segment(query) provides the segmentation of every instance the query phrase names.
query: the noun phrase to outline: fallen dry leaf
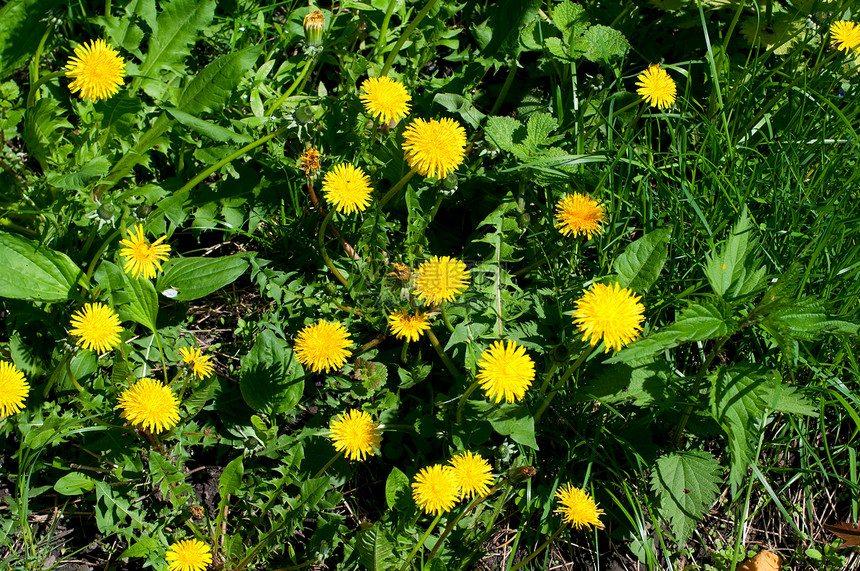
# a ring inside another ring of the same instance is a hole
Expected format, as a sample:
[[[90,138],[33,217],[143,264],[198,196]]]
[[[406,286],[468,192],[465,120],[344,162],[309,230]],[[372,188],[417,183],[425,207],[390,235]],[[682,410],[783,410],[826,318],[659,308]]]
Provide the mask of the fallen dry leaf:
[[[846,545],[853,546],[860,545],[860,523],[856,526],[847,522],[833,525],[826,525],[823,527],[845,541]]]
[[[753,557],[742,563],[737,569],[737,571],[779,571],[781,567],[782,559],[778,554],[768,550],[763,550]]]

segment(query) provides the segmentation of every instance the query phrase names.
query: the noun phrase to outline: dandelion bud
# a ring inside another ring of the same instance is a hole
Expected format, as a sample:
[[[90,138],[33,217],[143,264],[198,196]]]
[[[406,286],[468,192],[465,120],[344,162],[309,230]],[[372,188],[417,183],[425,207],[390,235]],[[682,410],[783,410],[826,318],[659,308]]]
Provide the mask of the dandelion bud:
[[[322,43],[322,35],[324,24],[324,14],[318,10],[307,14],[303,20],[303,25],[305,30],[306,38],[308,45],[312,47],[319,47]]]

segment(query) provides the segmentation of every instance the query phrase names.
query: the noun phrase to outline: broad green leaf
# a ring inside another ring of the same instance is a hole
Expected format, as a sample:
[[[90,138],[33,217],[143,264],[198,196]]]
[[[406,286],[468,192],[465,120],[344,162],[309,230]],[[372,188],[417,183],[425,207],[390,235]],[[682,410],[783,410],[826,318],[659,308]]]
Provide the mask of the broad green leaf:
[[[717,255],[713,251],[708,257],[706,268],[706,276],[714,291],[719,295],[728,299],[735,299],[756,292],[764,286],[766,268],[760,264],[755,254],[758,247],[758,243],[753,234],[754,228],[749,219],[748,211],[745,207],[740,218],[734,227],[732,233]]]
[[[400,469],[394,467],[386,479],[385,493],[386,501],[389,509],[393,509],[397,506],[402,506],[411,502],[410,484],[409,479]]]
[[[241,488],[242,480],[244,473],[243,457],[239,456],[229,462],[223,471],[219,479],[219,493],[223,499],[228,495],[234,495]]]
[[[172,258],[164,264],[164,273],[160,275],[157,281],[157,290],[162,292],[168,289],[172,289],[178,292],[174,299],[178,301],[189,301],[204,297],[228,285],[244,274],[249,265],[246,259],[239,255],[232,255],[215,258]]]
[[[624,252],[615,259],[612,266],[617,275],[614,279],[619,285],[640,293],[646,292],[656,281],[668,257],[668,246],[671,235],[671,229],[667,227],[651,231],[626,247]]]
[[[301,503],[312,508],[317,505],[321,499],[329,489],[330,479],[327,475],[322,477],[305,480],[300,485],[301,499]]]
[[[451,113],[458,114],[468,125],[474,129],[478,129],[486,115],[477,110],[471,102],[461,95],[448,93],[437,93],[432,100],[437,103]]]
[[[117,533],[121,527],[128,532],[129,527],[125,523],[125,518],[130,518],[132,522],[131,529],[142,529],[146,527],[141,515],[137,508],[131,506],[131,502],[125,497],[121,496],[119,490],[116,491],[106,483],[98,480],[95,483],[96,496],[95,511],[95,518],[97,526],[102,533]]]
[[[178,122],[201,135],[208,137],[216,141],[223,142],[230,140],[240,143],[246,143],[251,141],[250,137],[201,119],[177,109],[167,108],[166,112],[175,118]]]
[[[143,536],[136,542],[131,545],[119,555],[120,559],[128,557],[145,557],[150,553],[156,550],[162,543],[155,537],[149,536]]]
[[[359,531],[356,544],[362,566],[369,571],[385,571],[397,568],[399,563],[394,556],[394,549],[392,541],[387,536],[386,529],[377,521],[368,528]]]
[[[178,469],[173,463],[160,453],[151,450],[149,457],[149,469],[153,485],[159,484],[159,490],[165,498],[169,498],[174,507],[177,508],[185,504],[193,493],[193,489],[191,485],[186,482],[184,472]]]
[[[24,66],[36,51],[39,43],[52,21],[51,15],[55,7],[64,4],[58,0],[9,0],[0,10],[0,81],[11,75],[18,68]]]
[[[535,113],[529,119],[527,125],[527,138],[526,143],[535,147],[549,145],[556,141],[559,137],[550,137],[550,134],[558,128],[558,121],[553,116],[546,113]]]
[[[584,33],[588,25],[587,15],[585,13],[585,9],[580,5],[566,0],[552,8],[552,20],[556,27],[561,31],[564,43],[570,45],[574,36]]]
[[[255,63],[262,49],[262,45],[256,45],[242,50],[218,57],[205,67],[186,87],[181,95],[177,106],[180,111],[190,114],[196,115],[204,111],[216,111],[221,109],[231,96],[244,75]]]
[[[520,30],[537,17],[542,4],[542,0],[500,0],[493,8],[485,29],[489,37],[478,38],[482,57],[494,57],[498,56],[515,57],[520,52],[519,37]]]
[[[130,17],[100,16],[93,19],[94,23],[102,27],[110,40],[109,43],[114,47],[121,47],[141,59],[143,56],[139,48],[144,35],[143,31]]]
[[[156,324],[158,309],[158,301],[156,291],[150,280],[131,277],[123,273],[126,286],[125,290],[131,295],[130,300],[127,305],[122,305],[117,309],[121,316],[126,315],[130,319],[145,326],[155,334],[157,328]]]
[[[0,233],[0,297],[33,301],[59,302],[78,297],[76,286],[78,278],[82,272],[72,260],[64,254],[17,235],[4,232]]]
[[[680,546],[684,545],[709,507],[716,499],[722,479],[720,475],[722,470],[718,461],[708,452],[701,450],[689,450],[685,451],[669,453],[657,459],[651,477],[651,489],[657,499],[660,512],[664,518],[671,520],[675,538]]]
[[[62,129],[72,129],[72,124],[62,115],[63,111],[55,99],[46,98],[37,101],[35,105],[26,111],[23,125],[22,138],[28,150],[39,162],[44,172],[49,172],[48,159],[63,135]]]
[[[290,411],[300,401],[304,388],[304,372],[287,343],[268,330],[264,330],[259,334],[253,347],[241,360],[240,387],[243,397],[249,406],[258,412],[279,413]]]
[[[666,407],[667,390],[668,380],[673,372],[665,360],[661,359],[655,362],[640,364],[634,366],[624,363],[609,365],[601,364],[597,374],[593,376],[588,375],[586,383],[576,389],[573,396],[576,402],[588,402],[596,399],[603,403],[610,404],[632,400],[635,406],[644,407],[652,406],[660,402],[662,407]]]
[[[46,178],[48,184],[64,190],[81,190],[90,180],[104,176],[109,172],[111,165],[110,161],[105,157],[96,157],[83,165],[75,172],[67,174],[49,173]]]
[[[157,99],[161,99],[165,89],[164,83],[159,78],[160,72],[165,69],[181,71],[185,57],[190,54],[190,47],[201,31],[210,24],[214,16],[215,0],[172,0],[164,5],[156,21],[157,30],[149,38],[148,49],[139,68],[139,74],[144,78],[142,87],[148,94]]]
[[[814,417],[818,417],[818,410],[806,399],[799,393],[796,387],[780,382],[766,386],[767,391],[762,395],[765,405],[769,408],[782,413],[795,415],[800,414]]]
[[[85,492],[92,490],[95,484],[95,480],[88,475],[81,472],[70,472],[57,480],[54,484],[53,488],[57,493],[68,496],[79,495]]]
[[[522,143],[525,139],[527,135],[526,130],[521,123],[514,118],[507,116],[493,116],[488,118],[485,129],[485,134],[498,148],[509,152],[513,152],[515,144]]]
[[[588,50],[585,54],[586,59],[595,62],[599,62],[609,65],[613,62],[621,59],[625,57],[630,47],[628,40],[621,32],[609,27],[601,25],[595,25],[588,28],[584,35],[584,39],[588,46]]]
[[[539,449],[535,437],[534,417],[526,407],[520,405],[508,404],[503,404],[497,407],[499,414],[495,418],[491,418],[490,422],[494,430],[503,436],[508,436],[517,443],[527,446],[535,450]]]

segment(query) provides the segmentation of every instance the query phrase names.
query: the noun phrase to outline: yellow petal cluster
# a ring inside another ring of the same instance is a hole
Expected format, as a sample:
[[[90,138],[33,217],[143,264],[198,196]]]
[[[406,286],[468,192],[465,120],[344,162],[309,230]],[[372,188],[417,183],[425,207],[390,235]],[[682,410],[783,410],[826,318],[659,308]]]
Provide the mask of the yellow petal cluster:
[[[375,449],[380,447],[381,438],[379,427],[368,413],[360,410],[351,410],[346,413],[337,416],[329,425],[330,437],[336,450],[344,452],[346,457],[352,460],[364,460],[365,456],[371,456],[375,454]]]

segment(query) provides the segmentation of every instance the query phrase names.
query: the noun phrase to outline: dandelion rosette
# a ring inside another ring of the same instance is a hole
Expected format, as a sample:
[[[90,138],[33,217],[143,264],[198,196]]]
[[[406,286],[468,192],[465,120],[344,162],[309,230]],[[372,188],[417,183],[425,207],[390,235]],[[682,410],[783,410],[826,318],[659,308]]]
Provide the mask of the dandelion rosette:
[[[393,312],[389,316],[389,324],[396,338],[411,341],[417,341],[430,326],[429,321],[425,314],[420,312],[419,313],[411,314],[403,310]]]
[[[566,236],[571,235],[575,237],[581,234],[590,239],[596,234],[602,233],[602,223],[606,220],[603,205],[599,202],[586,195],[575,193],[566,195],[556,204],[556,226],[562,234]]]
[[[841,20],[832,24],[829,29],[831,37],[837,49],[843,51],[847,54],[851,49],[860,52],[860,25],[850,21]]]
[[[579,330],[584,333],[583,340],[589,340],[592,347],[597,345],[600,340],[604,341],[607,353],[611,350],[617,351],[634,340],[642,329],[641,325],[644,320],[644,306],[640,303],[641,298],[626,288],[622,288],[616,283],[609,285],[595,283],[576,303],[574,321]]]
[[[169,571],[204,571],[212,561],[211,551],[208,545],[196,539],[189,540],[181,540],[171,545],[166,555],[166,559]]]
[[[18,412],[23,409],[29,393],[29,384],[22,372],[18,370],[14,364],[0,360],[0,416],[4,417]]]
[[[461,497],[474,498],[476,495],[480,497],[488,495],[490,491],[490,487],[494,481],[490,464],[479,454],[467,451],[455,456],[449,462],[453,471],[456,483],[460,491]]]
[[[179,417],[178,399],[171,389],[158,381],[148,378],[143,378],[127,389],[120,395],[117,408],[122,409],[121,416],[134,425],[142,427],[156,434],[170,429],[178,423]]]
[[[349,163],[341,163],[328,172],[323,181],[322,189],[328,201],[332,203],[339,212],[346,214],[350,214],[354,212],[363,212],[369,204],[372,190],[369,178],[360,167],[356,167]]]
[[[320,160],[321,156],[320,152],[311,147],[309,147],[302,155],[300,158],[301,163],[300,168],[308,175],[312,175],[321,168]]]
[[[411,97],[403,84],[388,77],[380,77],[376,78],[369,78],[362,83],[361,88],[362,93],[360,97],[366,112],[372,117],[385,123],[396,122],[409,114]]]
[[[66,66],[66,76],[73,79],[69,86],[72,93],[79,93],[81,99],[94,101],[105,100],[116,94],[123,83],[125,68],[125,63],[118,53],[102,39],[98,39],[74,48],[75,55],[68,60]]]
[[[119,335],[122,330],[119,318],[116,312],[108,306],[98,303],[88,303],[80,310],[72,314],[70,334],[77,337],[76,343],[86,349],[101,353],[106,352],[120,343]]]
[[[403,134],[404,138],[403,148],[405,152],[405,158],[410,167],[414,169],[423,176],[435,176],[440,179],[445,177],[456,169],[464,160],[466,141],[465,129],[456,121],[448,118],[427,121],[417,117],[407,127]]]
[[[201,349],[193,347],[187,348],[182,346],[178,351],[184,363],[191,367],[193,373],[197,378],[202,379],[210,377],[213,373],[214,367],[211,361],[211,356],[203,355]]]
[[[317,373],[323,371],[337,370],[345,364],[350,353],[347,349],[353,344],[347,331],[341,323],[321,320],[316,323],[305,327],[299,333],[294,348],[296,357],[301,364],[310,366],[313,372]]]
[[[667,108],[674,103],[676,96],[676,84],[665,70],[658,64],[651,64],[646,70],[637,76],[637,93],[642,96],[651,105],[663,109]]]
[[[451,510],[459,499],[460,492],[452,467],[438,464],[420,470],[411,485],[413,490],[413,498],[416,504],[427,513],[438,515]]]
[[[129,239],[121,240],[119,244],[126,246],[120,250],[120,255],[125,259],[124,272],[137,278],[142,274],[145,279],[150,279],[156,277],[158,271],[162,271],[161,261],[167,260],[171,247],[161,243],[167,238],[164,235],[151,244],[145,239],[142,225],[138,224],[134,230],[128,228]]]
[[[365,455],[371,456],[375,454],[375,448],[379,448],[381,441],[381,436],[379,432],[379,427],[368,413],[360,410],[351,410],[346,413],[337,416],[331,423],[329,427],[331,439],[335,448],[339,452],[343,451],[346,457],[352,460],[364,460]]]
[[[555,512],[561,514],[564,522],[577,529],[596,527],[603,530],[604,525],[599,518],[604,512],[598,509],[598,505],[594,500],[585,490],[575,487],[570,484],[565,484],[556,491],[555,496],[560,506]]]
[[[446,256],[442,257],[435,256],[424,262],[419,266],[415,280],[415,293],[419,300],[435,306],[443,301],[452,301],[469,286],[470,275],[465,264],[460,260]]]
[[[478,365],[479,371],[477,378],[481,387],[491,399],[498,403],[504,398],[506,402],[517,402],[523,398],[527,389],[531,386],[535,376],[534,362],[526,353],[524,347],[518,346],[516,342],[509,340],[506,345],[503,341],[496,341],[486,350],[482,352]]]

